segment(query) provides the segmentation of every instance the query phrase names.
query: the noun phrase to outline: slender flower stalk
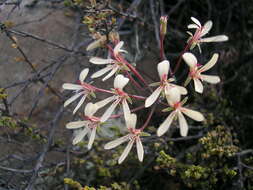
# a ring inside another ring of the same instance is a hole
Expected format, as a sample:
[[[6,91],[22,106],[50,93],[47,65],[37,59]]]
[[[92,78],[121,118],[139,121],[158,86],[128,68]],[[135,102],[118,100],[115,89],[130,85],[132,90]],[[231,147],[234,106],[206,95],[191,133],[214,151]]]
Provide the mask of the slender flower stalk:
[[[98,109],[97,105],[92,103],[88,103],[85,108],[84,113],[85,114],[84,119],[83,121],[79,121],[71,122],[66,125],[66,128],[71,129],[76,129],[83,128],[81,132],[77,134],[72,143],[74,145],[78,143],[88,134],[89,134],[88,150],[92,148],[92,145],[95,139],[97,127],[101,125],[101,121],[99,117],[95,117],[94,115]]]
[[[170,83],[174,81],[173,77],[168,79],[168,75],[170,67],[170,64],[168,60],[163,60],[165,61],[160,62],[157,67],[158,73],[160,78],[160,82],[154,83],[150,85],[153,86],[160,86],[146,99],[145,103],[145,107],[150,107],[159,97],[161,93],[164,93],[165,95],[169,95],[172,88],[176,88],[179,89],[180,94],[184,94],[183,95],[187,94],[187,92],[186,88]]]
[[[212,21],[208,21],[202,26],[200,22],[196,18],[192,17],[191,18],[192,22],[193,20],[193,24],[188,25],[188,29],[196,29],[194,35],[190,32],[189,31],[187,32],[190,36],[190,37],[187,42],[190,44],[190,49],[192,49],[197,45],[199,49],[199,50],[201,54],[201,51],[200,44],[206,42],[223,42],[228,40],[228,37],[225,35],[219,35],[211,37],[203,38],[202,37],[206,35],[211,29],[213,24]]]
[[[110,142],[105,145],[104,148],[107,149],[111,149],[116,147],[120,145],[125,142],[129,141],[126,147],[121,155],[118,160],[118,163],[121,164],[125,159],[131,150],[134,143],[136,143],[137,153],[139,161],[142,162],[143,160],[144,155],[144,151],[140,136],[142,135],[142,131],[140,129],[136,129],[137,116],[134,114],[130,114],[126,119],[126,125],[128,129],[129,133],[129,134],[126,135]]]
[[[131,104],[131,100],[127,93],[123,91],[123,89],[127,84],[129,81],[130,80],[122,75],[117,75],[114,80],[114,87],[112,90],[112,91],[114,95],[96,103],[96,104],[100,109],[111,102],[113,102],[108,108],[102,116],[101,119],[102,122],[105,122],[111,116],[115,109],[116,109],[117,105],[121,104],[123,108],[124,117],[126,118],[131,114],[130,109],[128,104],[128,100]]]
[[[219,76],[215,76],[202,74],[202,72],[204,72],[210,69],[215,65],[217,61],[219,56],[217,53],[213,54],[212,58],[210,59],[208,63],[207,63],[203,66],[199,64],[198,63],[197,58],[191,53],[188,52],[183,55],[183,58],[186,63],[189,67],[190,69],[189,73],[188,78],[185,85],[190,82],[191,79],[193,79],[194,83],[195,91],[199,93],[203,93],[203,83],[202,85],[201,81],[209,82],[207,83],[215,84],[220,82],[220,80]]]
[[[86,68],[81,72],[79,76],[79,80],[80,84],[64,83],[62,87],[62,88],[66,90],[70,90],[74,91],[75,95],[71,97],[64,102],[64,107],[68,106],[70,104],[76,100],[80,97],[82,97],[81,98],[77,105],[73,111],[73,114],[77,113],[76,112],[81,106],[84,102],[85,100],[89,95],[94,96],[94,92],[95,90],[93,86],[85,82],[84,81],[88,74],[89,70],[89,69]]]
[[[167,96],[167,100],[168,102],[172,109],[173,110],[169,115],[159,127],[157,131],[157,135],[160,136],[162,136],[169,128],[174,119],[178,119],[179,121],[180,132],[181,136],[187,136],[188,132],[188,125],[186,120],[184,116],[185,115],[196,121],[203,121],[204,119],[204,117],[200,112],[196,111],[183,107],[184,103],[185,103],[184,100],[182,102],[179,90],[177,88],[173,88],[171,91],[170,97]]]

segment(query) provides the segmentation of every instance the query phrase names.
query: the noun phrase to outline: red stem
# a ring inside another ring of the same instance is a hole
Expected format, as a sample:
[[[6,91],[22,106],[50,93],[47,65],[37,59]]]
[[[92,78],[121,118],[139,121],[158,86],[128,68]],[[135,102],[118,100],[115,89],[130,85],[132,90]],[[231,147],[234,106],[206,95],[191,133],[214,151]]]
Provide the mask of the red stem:
[[[172,77],[177,71],[179,67],[182,60],[182,55],[187,51],[188,51],[192,43],[192,40],[190,40],[189,43],[187,43],[186,47],[184,49],[180,54],[179,58],[177,62],[173,72],[171,73]]]

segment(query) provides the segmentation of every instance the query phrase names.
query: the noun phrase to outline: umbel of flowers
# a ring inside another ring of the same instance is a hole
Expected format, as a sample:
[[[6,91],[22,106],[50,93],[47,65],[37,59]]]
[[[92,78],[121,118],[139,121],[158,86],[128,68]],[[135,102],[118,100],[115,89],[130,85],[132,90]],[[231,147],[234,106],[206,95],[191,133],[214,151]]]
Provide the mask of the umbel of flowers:
[[[161,62],[157,64],[157,73],[160,81],[148,84],[136,68],[125,59],[124,54],[128,52],[123,49],[124,41],[115,40],[111,43],[106,44],[109,54],[108,58],[90,57],[90,63],[97,65],[105,65],[105,67],[91,74],[89,74],[89,69],[85,68],[80,74],[77,84],[67,83],[63,84],[63,89],[73,91],[74,95],[65,101],[64,106],[68,106],[78,99],[79,100],[73,111],[74,115],[85,104],[84,112],[82,120],[67,123],[66,128],[71,129],[78,130],[73,140],[74,145],[83,140],[85,136],[88,136],[88,149],[91,149],[93,143],[96,138],[97,128],[104,127],[104,123],[112,119],[123,116],[125,121],[128,134],[116,139],[113,139],[104,146],[105,149],[112,149],[122,144],[128,142],[118,161],[119,164],[123,162],[131,150],[133,146],[136,146],[138,160],[142,162],[144,157],[144,149],[141,140],[143,136],[147,136],[146,130],[149,122],[152,118],[154,111],[170,111],[166,119],[157,126],[157,136],[165,135],[174,122],[179,126],[180,135],[184,137],[187,136],[189,128],[187,122],[188,118],[192,119],[198,122],[204,121],[204,117],[202,113],[191,109],[186,106],[188,90],[186,88],[190,81],[193,81],[195,91],[202,94],[204,89],[202,82],[214,84],[220,82],[220,78],[217,76],[202,74],[210,69],[217,63],[219,55],[217,53],[213,54],[210,60],[205,64],[199,63],[195,55],[190,52],[197,45],[200,51],[200,44],[206,42],[219,42],[228,40],[228,36],[220,35],[212,37],[202,38],[212,29],[212,21],[208,21],[202,26],[200,22],[195,18],[191,17],[193,24],[188,25],[188,29],[195,30],[194,34],[189,32],[190,37],[187,41],[186,46],[177,61],[176,68],[180,65],[182,59],[189,67],[189,72],[185,79],[184,87],[176,83],[176,69],[174,71],[170,69],[170,64],[169,60],[165,60],[163,45],[165,36],[167,31],[167,16],[161,17],[160,36],[161,40],[160,53]],[[92,85],[92,81],[88,83],[84,80],[88,77],[92,79],[96,79],[104,75],[102,82],[114,76],[113,88],[109,89],[105,89]],[[149,109],[150,111],[145,122],[140,127],[136,127],[138,113],[133,113],[141,109]],[[140,89],[140,94],[130,94],[124,90],[126,85],[134,85]],[[109,96],[103,100],[97,101],[95,93],[104,93]],[[136,108],[132,107],[134,101],[142,102],[143,106]],[[117,106],[122,110],[122,114],[112,115]],[[144,89],[148,95],[146,98],[140,95]],[[105,111],[98,116],[97,111],[105,107]],[[161,110],[156,110],[161,106],[166,106]],[[140,87],[141,82],[145,88]],[[158,104],[162,105],[156,106]]]

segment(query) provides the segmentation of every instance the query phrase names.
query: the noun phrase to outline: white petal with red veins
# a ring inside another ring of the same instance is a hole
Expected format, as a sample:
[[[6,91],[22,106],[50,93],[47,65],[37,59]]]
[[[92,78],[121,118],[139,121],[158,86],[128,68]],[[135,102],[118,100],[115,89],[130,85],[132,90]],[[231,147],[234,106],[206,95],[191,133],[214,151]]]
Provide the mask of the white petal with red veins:
[[[122,137],[121,137],[112,141],[107,143],[106,145],[105,143],[104,149],[110,149],[114,148],[127,141],[128,139],[129,141],[129,135],[127,135]]]
[[[201,74],[200,76],[202,80],[212,84],[216,84],[220,82],[220,77],[219,76],[205,75]]]
[[[103,81],[105,81],[111,77],[116,73],[119,68],[119,66],[113,66],[111,70],[102,80]]]
[[[160,79],[162,79],[162,78],[165,74],[167,76],[169,72],[170,66],[170,64],[168,60],[165,60],[161,62],[157,65],[157,68]]]
[[[99,109],[103,107],[114,100],[115,100],[116,96],[113,96],[109,97],[105,99],[98,102],[96,102],[96,106],[97,105]]]
[[[121,155],[118,161],[119,164],[121,164],[125,159],[129,153],[133,145],[134,141],[133,140],[129,141],[129,142]]]
[[[185,118],[181,112],[178,112],[178,117],[180,129],[180,132],[181,136],[185,137],[186,135],[187,137],[188,131],[188,125]]]
[[[111,105],[105,112],[102,116],[100,120],[102,121],[100,122],[104,122],[109,119],[109,118],[114,111],[116,107],[119,103],[119,101],[116,101],[111,104]]]
[[[96,127],[94,127],[91,132],[91,134],[89,138],[88,146],[88,150],[90,150],[95,139],[96,133]]]
[[[68,99],[64,102],[64,107],[68,106],[68,105],[74,101],[82,95],[83,95],[83,92],[80,92],[76,94]]]
[[[112,59],[105,59],[97,57],[92,57],[89,61],[94,64],[102,65],[103,64],[109,64],[114,62],[114,60]]]
[[[115,46],[113,52],[114,50],[114,54],[118,54],[118,53],[123,51],[123,52],[125,51],[120,49],[123,47],[124,43],[125,42],[121,41]]]
[[[167,102],[172,106],[176,103],[180,101],[181,99],[181,95],[179,89],[177,87],[173,87],[167,92],[166,96]]]
[[[199,37],[201,37],[207,34],[211,29],[213,24],[212,21],[208,21],[204,24],[203,28],[201,32],[201,36]]]
[[[126,121],[126,117],[127,118],[130,116],[131,112],[128,104],[126,99],[125,98],[122,102],[124,116]]]
[[[76,122],[71,122],[66,124],[66,128],[71,129],[75,129],[85,126],[90,122],[86,121],[74,121]]]
[[[144,151],[142,143],[139,137],[136,141],[136,145],[138,158],[141,163],[143,160],[144,155]]]
[[[89,129],[88,128],[84,128],[81,132],[77,134],[77,135],[73,140],[72,144],[74,145],[78,143],[86,136],[89,131]]]
[[[203,72],[208,70],[213,67],[216,63],[218,59],[219,55],[216,53],[214,54],[213,54],[212,58],[202,67],[199,69],[199,72]]]
[[[157,131],[157,136],[161,136],[166,132],[167,132],[176,114],[176,112],[174,111],[169,114],[169,115],[159,127]]]
[[[184,53],[183,56],[182,56],[187,65],[191,68],[192,68],[196,66],[198,62],[195,56],[191,53]]]
[[[186,27],[189,29],[195,29],[199,28],[199,26],[195,24],[190,24]]]
[[[75,108],[73,112],[74,115],[76,112],[81,106],[84,102],[87,96],[86,94],[84,95],[83,96],[80,100],[76,107]]]
[[[84,81],[88,74],[89,70],[87,67],[86,69],[82,70],[82,71],[79,76],[79,80],[80,82],[84,82]]]
[[[198,121],[203,121],[204,119],[204,117],[200,112],[185,108],[184,107],[181,111],[186,115],[192,119]]]
[[[117,88],[122,89],[126,86],[129,81],[129,79],[120,74],[116,76],[114,80],[114,88]]]
[[[137,117],[136,114],[130,114],[126,119],[126,124],[127,128],[131,128],[135,129],[137,121]]]
[[[158,98],[163,88],[162,87],[158,87],[145,101],[145,107],[150,107]]]
[[[111,65],[109,65],[104,68],[98,71],[91,75],[91,78],[97,78],[103,75],[109,71],[112,70],[113,66]]]
[[[97,105],[92,103],[88,103],[85,108],[84,112],[86,116],[90,117],[94,115],[94,113],[98,110],[98,106]]]
[[[197,19],[193,17],[191,17],[191,19],[194,23],[200,27],[201,27],[201,24],[198,19]]]
[[[199,79],[194,78],[193,81],[194,79],[194,83],[195,91],[199,93],[203,93],[203,85]]]
[[[228,37],[225,35],[219,35],[217,36],[216,36],[205,38],[200,39],[199,42],[223,42],[228,40]]]
[[[63,89],[68,90],[80,90],[84,88],[80,85],[69,83],[64,83],[62,87]]]

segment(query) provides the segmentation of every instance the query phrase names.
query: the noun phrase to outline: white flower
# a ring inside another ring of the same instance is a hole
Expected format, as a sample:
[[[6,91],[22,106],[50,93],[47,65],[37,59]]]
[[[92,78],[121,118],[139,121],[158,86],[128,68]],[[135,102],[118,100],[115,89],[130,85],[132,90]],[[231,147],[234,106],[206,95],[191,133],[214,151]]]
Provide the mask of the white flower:
[[[115,59],[110,59],[112,58],[106,59],[105,59],[97,57],[92,57],[89,61],[94,64],[99,65],[107,65],[106,67],[94,73],[91,77],[92,78],[97,78],[105,74],[105,73],[109,73],[101,80],[104,81],[108,79],[113,76],[116,72],[124,70],[130,70],[119,60],[117,60],[119,53],[126,52],[126,51],[121,49],[124,43],[123,41],[120,41],[115,47],[113,50],[113,57],[114,55]]]
[[[158,99],[159,95],[163,92],[166,94],[164,95],[168,95],[170,94],[170,90],[175,87],[176,88],[178,88],[180,92],[180,94],[184,95],[188,93],[187,92],[186,88],[170,83],[171,82],[175,80],[171,78],[169,80],[168,77],[168,73],[170,68],[170,64],[168,60],[164,60],[158,64],[157,68],[160,79],[160,83],[158,83],[159,86],[146,100],[145,103],[145,107],[149,107]],[[157,83],[153,83],[156,85]]]
[[[179,122],[180,132],[181,136],[187,136],[188,132],[188,125],[185,118],[183,114],[184,114],[194,120],[198,121],[202,121],[204,120],[204,116],[199,112],[183,107],[184,102],[179,99],[181,99],[180,94],[177,88],[173,88],[172,90],[172,94],[173,94],[171,97],[167,98],[167,100],[169,104],[173,109],[173,110],[165,120],[159,127],[157,131],[157,135],[160,136],[162,136],[169,128],[175,117],[176,118],[180,121]]]
[[[201,66],[199,65],[197,60],[195,56],[191,53],[188,52],[183,54],[183,58],[184,60],[190,68],[189,77],[189,79],[193,79],[195,88],[195,91],[201,93],[203,92],[203,86],[201,82],[201,80],[213,84],[220,82],[220,80],[219,76],[205,75],[201,73],[204,72],[208,70],[213,67],[216,63],[219,57],[217,53],[213,54],[212,58],[209,60],[210,61],[203,66]]]
[[[93,143],[96,135],[96,131],[97,127],[101,124],[100,118],[93,116],[98,109],[97,105],[92,103],[88,103],[85,108],[84,113],[85,114],[84,119],[86,120],[82,121],[79,121],[71,122],[66,125],[66,128],[71,129],[78,129],[82,127],[84,127],[81,132],[77,134],[73,140],[73,145],[79,143],[88,133],[89,135],[88,149],[91,149]]]
[[[129,81],[130,80],[122,75],[117,75],[114,80],[114,88],[112,91],[112,92],[114,95],[96,103],[97,104],[99,108],[103,107],[108,104],[108,103],[113,102],[108,108],[102,116],[101,119],[102,122],[105,122],[111,115],[117,106],[118,104],[122,104],[123,108],[124,116],[126,119],[129,114],[130,116],[130,111],[129,106],[127,101],[130,100],[130,99],[127,93],[123,91],[123,89],[127,84]]]
[[[114,148],[127,141],[129,141],[126,147],[121,155],[118,160],[118,163],[121,164],[125,159],[129,153],[134,143],[136,143],[137,153],[139,161],[142,162],[143,160],[144,155],[144,151],[142,143],[140,138],[141,132],[141,131],[142,130],[134,128],[136,127],[137,116],[134,114],[130,114],[126,120],[126,124],[129,131],[129,134],[126,135],[110,142],[105,145],[104,148],[106,149],[110,149]]]
[[[81,97],[80,101],[79,102],[75,108],[73,112],[74,115],[76,112],[81,106],[84,102],[87,96],[94,93],[94,88],[89,84],[84,82],[84,81],[88,74],[89,70],[89,69],[86,68],[81,72],[79,76],[79,80],[80,84],[64,83],[62,87],[62,88],[66,90],[70,90],[74,91],[75,95],[71,97],[64,102],[64,107],[68,106],[71,103],[80,97]]]
[[[219,35],[211,37],[205,38],[201,38],[205,35],[211,30],[213,24],[212,21],[207,21],[202,27],[201,23],[196,19],[197,18],[191,17],[191,19],[193,22],[193,24],[188,25],[188,29],[196,29],[194,35],[190,32],[189,31],[187,32],[190,36],[189,40],[188,38],[188,44],[189,42],[191,46],[190,49],[193,49],[196,45],[199,47],[199,51],[201,52],[200,43],[207,42],[221,42],[229,40],[227,39],[229,38],[225,35]]]

